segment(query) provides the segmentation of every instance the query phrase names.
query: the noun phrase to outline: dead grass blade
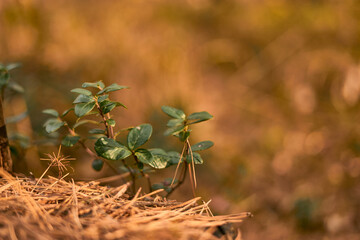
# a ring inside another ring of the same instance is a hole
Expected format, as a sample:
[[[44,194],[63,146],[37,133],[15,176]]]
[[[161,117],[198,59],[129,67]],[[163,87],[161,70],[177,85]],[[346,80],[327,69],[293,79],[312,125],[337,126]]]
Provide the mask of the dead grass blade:
[[[243,213],[213,217],[209,207],[209,202],[200,201],[200,197],[181,203],[156,196],[161,190],[141,195],[141,188],[132,199],[126,192],[130,184],[125,184],[115,188],[100,186],[98,182],[68,182],[62,179],[44,177],[40,180],[21,177],[14,177],[0,169],[0,217],[0,239],[106,239],[145,239],[149,240],[162,239],[198,239],[209,240],[220,239],[214,236],[217,226],[230,223],[239,223],[251,215],[247,213]],[[235,228],[233,232],[227,232],[223,239],[241,239],[241,236]]]

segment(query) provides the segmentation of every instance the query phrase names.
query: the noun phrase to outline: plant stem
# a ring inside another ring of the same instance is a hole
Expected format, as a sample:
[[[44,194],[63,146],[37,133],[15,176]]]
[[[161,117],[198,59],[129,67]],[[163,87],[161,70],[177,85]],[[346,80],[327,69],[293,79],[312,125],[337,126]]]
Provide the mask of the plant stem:
[[[106,134],[108,138],[110,138],[114,139],[114,134],[113,127],[109,125],[107,121],[110,117],[110,114],[107,114],[108,118],[106,117],[102,111],[98,101],[96,97],[95,100],[95,101],[97,109],[100,115],[101,116],[105,126],[106,130]]]
[[[187,139],[186,143],[187,143],[188,148],[188,152],[191,154],[187,154],[191,156],[191,166],[192,168],[189,168],[190,174],[191,172],[190,176],[192,176],[194,188],[198,187],[197,186],[196,176],[195,167],[194,159],[193,154],[189,140]],[[190,165],[188,166],[190,167]]]
[[[115,139],[114,131],[113,127],[108,124],[110,132],[109,135],[110,136],[112,136],[108,138],[111,138]],[[111,118],[110,113],[107,113],[106,115],[107,119],[110,119]]]
[[[189,171],[190,182],[192,189],[193,197],[196,197],[194,185],[194,178],[193,173],[191,167],[191,163],[189,163],[187,164]]]
[[[166,197],[167,198],[179,187],[182,185],[185,180],[187,171],[187,167],[185,163],[183,166],[184,166],[182,170],[182,174],[180,175],[182,175],[178,183],[173,187],[171,189],[167,194]]]
[[[177,175],[178,169],[184,156],[184,153],[187,152],[188,145],[186,144],[184,144],[181,155],[180,154],[180,158],[176,168],[174,176],[170,186],[171,188],[175,180]]]
[[[136,179],[134,174],[132,170],[126,163],[124,159],[122,159],[122,162],[125,167],[126,167],[129,172],[133,183],[132,186],[132,191],[135,195],[135,181]]]
[[[148,174],[144,173],[142,169],[139,169],[142,176],[146,178],[148,182],[149,192],[151,192],[151,184],[152,186],[150,178]],[[138,165],[139,161],[138,158],[134,155],[133,155],[136,162]]]

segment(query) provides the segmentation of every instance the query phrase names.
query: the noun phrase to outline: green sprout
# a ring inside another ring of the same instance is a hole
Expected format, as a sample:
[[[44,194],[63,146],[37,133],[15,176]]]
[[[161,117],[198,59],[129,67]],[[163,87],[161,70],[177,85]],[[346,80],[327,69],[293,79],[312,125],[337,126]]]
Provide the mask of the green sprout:
[[[214,145],[212,141],[203,141],[195,144],[191,146],[189,138],[191,132],[190,125],[199,123],[205,121],[209,120],[214,117],[206,111],[198,112],[193,113],[188,116],[181,110],[168,106],[163,106],[162,109],[163,112],[172,118],[168,121],[167,125],[168,129],[163,133],[168,136],[171,135],[177,137],[183,144],[183,146],[181,154],[177,153],[173,153],[174,158],[176,156],[176,161],[170,161],[170,163],[175,164],[177,163],[177,165],[173,179],[170,186],[170,191],[168,191],[168,195],[176,188],[180,186],[183,182],[186,176],[187,171],[189,172],[190,180],[194,197],[195,195],[195,189],[197,185],[195,169],[195,164],[203,164],[203,160],[198,152],[199,151],[206,150]],[[175,182],[178,171],[181,164],[183,164],[183,170],[180,175],[180,179],[175,187],[172,186]]]

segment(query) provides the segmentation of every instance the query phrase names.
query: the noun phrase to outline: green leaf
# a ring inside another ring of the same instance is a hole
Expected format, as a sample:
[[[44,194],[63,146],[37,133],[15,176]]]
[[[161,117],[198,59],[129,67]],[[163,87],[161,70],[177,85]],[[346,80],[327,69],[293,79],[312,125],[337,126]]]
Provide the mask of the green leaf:
[[[86,139],[91,140],[95,140],[95,141],[99,139],[99,137],[102,137],[102,135],[98,134],[99,135],[95,135],[87,136]]]
[[[107,100],[105,100],[101,102],[100,105],[101,110],[104,114],[108,113],[114,109],[114,108],[118,106],[121,106],[125,108],[127,107],[122,104],[123,103],[118,102],[114,102]]]
[[[109,119],[105,121],[112,127],[113,127],[117,124],[116,123],[114,119]]]
[[[126,109],[128,108],[122,103],[120,102],[115,102],[116,104],[116,106],[120,106]]]
[[[2,73],[4,72],[0,72],[0,88],[2,88],[7,85],[10,77],[10,76],[8,72]]]
[[[182,119],[170,119],[167,124],[167,127],[176,127],[182,125],[183,127],[184,123],[184,120]]]
[[[187,120],[197,120],[190,123],[188,123],[188,125],[201,122],[204,121],[206,121],[214,117],[212,115],[205,111],[201,112],[197,112],[190,114],[187,118]]]
[[[8,117],[6,119],[6,124],[12,123],[16,123],[22,120],[28,116],[28,112],[26,111],[24,112],[14,116]]]
[[[9,137],[10,140],[13,141],[17,142],[20,146],[21,148],[26,149],[30,147],[31,146],[31,142],[29,137],[20,133],[13,133],[15,134],[11,134]]]
[[[67,135],[62,141],[61,143],[63,146],[70,147],[74,146],[80,139],[80,136],[77,136]]]
[[[110,96],[108,95],[102,95],[98,97],[98,102],[100,103],[105,100]]]
[[[54,132],[60,128],[61,127],[65,125],[65,122],[63,122],[57,118],[51,118],[49,119],[45,122],[43,126],[45,127],[46,132],[50,133]]]
[[[168,158],[168,162],[166,167],[168,167],[173,165],[177,165],[180,159],[180,153],[173,151],[169,151],[171,152],[167,152]]]
[[[186,115],[185,114],[182,110],[178,109],[168,106],[162,106],[161,108],[163,112],[169,116],[177,119],[181,119],[185,120]]]
[[[95,88],[99,88],[103,89],[105,86],[103,82],[101,81],[97,81],[99,82],[90,83],[92,82],[86,82],[82,84],[82,88],[92,87]]]
[[[162,149],[158,148],[153,148],[155,149],[149,149],[149,150],[153,157],[153,160],[148,164],[152,167],[158,169],[162,169],[166,167],[169,160],[168,154]]]
[[[74,110],[74,108],[72,108],[65,110],[61,115],[61,117],[63,117],[67,115],[70,111]]]
[[[94,159],[92,163],[92,168],[97,171],[100,171],[102,168],[104,164],[103,160],[99,159]]]
[[[77,117],[81,117],[85,115],[91,111],[94,107],[95,106],[95,102],[90,102],[88,103],[79,103],[75,105],[75,114]]]
[[[185,126],[181,125],[180,126],[174,127],[167,129],[164,133],[165,136],[174,135],[182,131],[183,129],[184,131]]]
[[[197,143],[192,146],[191,145],[191,150],[194,151],[200,151],[205,150],[213,146],[215,144],[211,141],[203,141],[198,143]]]
[[[73,129],[74,129],[84,124],[89,123],[96,124],[96,125],[100,124],[96,121],[92,120],[83,120],[76,122],[73,127]]]
[[[9,82],[9,83],[8,87],[12,90],[18,93],[24,93],[24,88],[20,85],[17,83],[13,81]]]
[[[95,147],[94,147],[97,154],[102,157],[109,160],[117,160],[124,159],[131,155],[132,154],[130,150],[129,149],[113,139],[111,139],[104,137],[100,137],[95,143]]]
[[[93,102],[95,101],[93,97],[91,96],[86,95],[82,94],[81,94],[79,95],[78,95],[76,99],[73,102],[73,104],[82,103],[86,103]]]
[[[90,112],[86,114],[86,116],[93,115],[98,115],[99,116],[100,115],[98,111],[96,110],[92,110],[94,111],[90,111]]]
[[[106,93],[119,90],[128,88],[130,87],[124,86],[119,85],[115,83],[107,87],[97,93],[99,95],[103,93]]]
[[[82,94],[87,96],[91,96],[92,94],[92,92],[88,90],[80,88],[74,88],[76,89],[72,89],[71,92]]]
[[[139,170],[143,170],[144,168],[144,164],[142,162],[138,162],[137,165],[137,166]]]
[[[46,109],[42,111],[42,113],[52,115],[50,116],[58,117],[59,115],[59,114],[56,110],[52,109]]]
[[[178,136],[180,140],[180,141],[185,142],[189,137],[191,131],[189,130],[187,131],[183,131],[179,132],[179,136]]]
[[[10,71],[21,66],[23,64],[19,63],[11,63],[6,66],[7,71]]]
[[[0,73],[0,80],[2,84],[8,83],[6,82],[9,80],[10,76],[9,72],[6,70],[1,70]]]
[[[135,149],[146,143],[149,139],[151,137],[152,131],[153,130],[151,125],[149,124],[143,124],[141,125],[140,125],[131,129],[129,133],[127,138],[128,146],[131,150]]]
[[[2,88],[7,84],[9,79],[10,79],[10,75],[8,70],[2,65],[0,67],[0,88]]]
[[[101,129],[93,129],[89,130],[89,133],[92,134],[104,134],[107,132],[105,130]]]
[[[146,164],[150,165],[153,161],[153,157],[150,151],[149,151],[145,149],[137,149],[134,154],[135,154],[135,155],[138,159],[141,162],[145,164]]]
[[[194,152],[192,153],[193,159],[195,164],[203,164],[203,159],[202,159],[200,154],[196,152]],[[187,157],[187,162],[190,163],[191,163],[192,160],[191,155],[192,154],[188,154]]]

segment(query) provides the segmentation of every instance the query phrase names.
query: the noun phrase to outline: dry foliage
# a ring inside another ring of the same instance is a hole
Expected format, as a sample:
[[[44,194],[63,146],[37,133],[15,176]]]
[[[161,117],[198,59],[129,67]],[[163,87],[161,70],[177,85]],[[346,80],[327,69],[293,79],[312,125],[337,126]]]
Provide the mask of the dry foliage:
[[[181,203],[156,196],[157,191],[141,196],[140,189],[132,199],[126,193],[129,183],[115,188],[100,186],[98,182],[68,182],[63,179],[45,178],[38,180],[19,176],[15,177],[0,169],[0,218],[0,239],[205,239],[242,239],[239,230],[225,231],[221,236],[218,226],[240,222],[250,214],[244,213],[222,216],[213,216],[207,203],[197,204],[201,198],[195,198],[186,202]]]

